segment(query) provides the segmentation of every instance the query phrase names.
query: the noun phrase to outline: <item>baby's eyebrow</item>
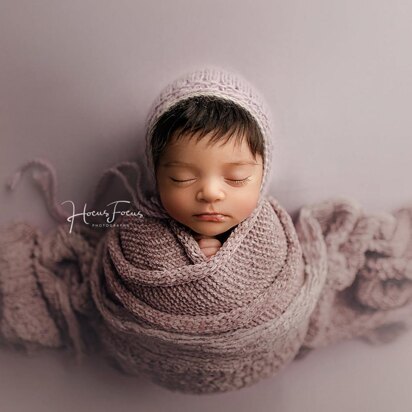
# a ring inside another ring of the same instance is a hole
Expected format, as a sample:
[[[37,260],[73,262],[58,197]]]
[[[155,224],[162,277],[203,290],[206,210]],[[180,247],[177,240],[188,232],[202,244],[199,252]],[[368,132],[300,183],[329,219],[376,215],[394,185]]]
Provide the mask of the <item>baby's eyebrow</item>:
[[[167,167],[172,166],[179,165],[191,167],[196,167],[196,165],[189,163],[181,161],[170,161],[163,164],[163,166]],[[239,161],[224,163],[224,165],[252,165],[254,166],[259,164],[257,163],[252,161],[246,160],[239,160]]]

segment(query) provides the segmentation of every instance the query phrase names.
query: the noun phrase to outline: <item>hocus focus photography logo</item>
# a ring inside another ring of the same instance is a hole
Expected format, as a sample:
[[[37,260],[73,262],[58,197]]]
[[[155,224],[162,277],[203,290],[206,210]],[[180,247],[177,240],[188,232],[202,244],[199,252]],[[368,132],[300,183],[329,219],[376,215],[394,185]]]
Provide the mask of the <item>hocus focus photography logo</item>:
[[[95,226],[102,226],[102,224],[91,223],[87,221],[87,217],[93,217],[98,216],[105,217],[106,221],[105,226],[112,226],[117,225],[113,223],[118,215],[123,216],[132,216],[142,218],[143,214],[139,211],[138,212],[127,210],[125,211],[117,209],[119,204],[130,204],[130,201],[123,200],[111,202],[105,206],[113,205],[113,209],[110,213],[105,209],[102,211],[90,210],[92,211],[87,211],[87,203],[84,204],[83,212],[76,213],[74,202],[70,200],[68,200],[61,203],[62,205],[66,203],[70,203],[72,207],[72,214],[67,217],[67,221],[71,223],[69,233],[72,233],[73,226],[75,218],[82,217],[85,224]]]

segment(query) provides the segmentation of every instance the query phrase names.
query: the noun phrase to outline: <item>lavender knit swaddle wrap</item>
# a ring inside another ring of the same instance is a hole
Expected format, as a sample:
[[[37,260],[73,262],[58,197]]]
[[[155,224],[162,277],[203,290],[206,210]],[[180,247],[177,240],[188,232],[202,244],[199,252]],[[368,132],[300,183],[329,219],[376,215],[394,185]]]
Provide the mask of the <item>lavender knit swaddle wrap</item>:
[[[96,253],[101,256],[92,271],[91,286],[95,302],[104,320],[99,334],[108,351],[118,362],[123,369],[131,373],[146,373],[155,381],[169,388],[198,393],[224,391],[245,386],[273,373],[295,356],[305,335],[310,315],[319,293],[322,275],[316,278],[318,287],[317,293],[313,281],[302,288],[304,272],[300,246],[290,217],[273,198],[271,202],[262,195],[266,190],[272,157],[271,140],[271,120],[263,100],[243,78],[215,69],[192,72],[167,86],[155,101],[147,120],[146,157],[149,171],[154,172],[150,151],[150,137],[156,120],[177,102],[196,95],[214,95],[234,101],[250,112],[261,128],[265,149],[263,160],[264,169],[259,203],[252,215],[238,225],[213,258],[208,262],[188,228],[163,213],[157,193],[153,191],[152,204],[153,214],[145,210],[147,216],[141,222],[129,217],[119,220],[125,227],[110,231]],[[111,299],[106,299],[108,292],[118,303],[113,311]]]
[[[174,104],[187,97],[200,94],[217,95],[234,101],[249,111],[257,121],[264,137],[264,171],[259,202],[253,213],[236,227],[216,254],[208,261],[187,228],[167,215],[153,186],[154,178],[148,143],[146,150],[151,190],[144,194],[141,188],[142,175],[137,163],[125,162],[105,173],[117,175],[128,189],[135,207],[143,213],[143,218],[121,217],[115,222],[123,224],[98,234],[86,228],[77,227],[69,236],[66,222],[44,237],[28,224],[20,224],[0,232],[0,288],[2,295],[2,313],[0,333],[7,342],[28,348],[74,346],[78,354],[84,350],[82,323],[93,326],[104,353],[126,372],[146,375],[155,382],[169,389],[192,393],[223,392],[248,386],[277,372],[295,358],[304,356],[309,350],[343,339],[360,337],[371,342],[384,342],[394,338],[410,324],[412,319],[412,207],[400,209],[393,214],[365,214],[356,202],[346,199],[335,199],[302,208],[295,226],[288,214],[273,197],[266,195],[272,160],[272,127],[266,104],[256,91],[241,77],[215,67],[191,72],[167,86],[153,104],[147,123],[147,144],[155,121]],[[54,189],[48,199],[51,212],[63,221],[66,216],[53,199]],[[126,167],[136,172],[136,182],[131,186],[121,169]],[[46,190],[46,175],[39,183]]]

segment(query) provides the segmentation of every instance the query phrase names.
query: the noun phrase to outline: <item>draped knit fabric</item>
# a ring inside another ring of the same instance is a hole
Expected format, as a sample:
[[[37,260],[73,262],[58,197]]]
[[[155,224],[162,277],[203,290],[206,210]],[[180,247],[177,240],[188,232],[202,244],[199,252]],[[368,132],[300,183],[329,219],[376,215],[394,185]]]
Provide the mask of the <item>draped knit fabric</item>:
[[[390,342],[409,327],[412,321],[412,205],[390,213],[366,213],[354,199],[335,198],[302,207],[295,223],[276,198],[265,193],[271,166],[270,121],[264,105],[243,78],[215,68],[196,71],[168,86],[154,103],[148,118],[147,144],[156,119],[177,101],[198,94],[218,94],[243,106],[257,119],[265,138],[264,175],[259,201],[252,214],[235,227],[216,254],[208,260],[202,252],[190,229],[168,216],[154,190],[144,191],[140,183],[153,181],[153,175],[144,175],[140,163],[131,161],[123,162],[105,172],[96,188],[95,199],[104,190],[103,183],[108,175],[117,176],[130,194],[133,208],[142,212],[142,217],[121,216],[108,229],[96,229],[77,223],[69,233],[68,215],[58,203],[55,170],[46,160],[37,159],[26,163],[8,183],[13,190],[25,169],[37,166],[42,172],[33,177],[45,195],[50,212],[60,223],[45,235],[27,222],[14,222],[0,230],[0,335],[2,344],[32,352],[44,348],[74,348],[78,360],[98,347],[103,355],[125,373],[145,376],[166,388],[188,393],[213,393],[240,389],[275,374],[295,359],[302,358],[311,350],[345,339],[360,338],[370,343]],[[147,156],[148,171],[153,172],[149,154]]]

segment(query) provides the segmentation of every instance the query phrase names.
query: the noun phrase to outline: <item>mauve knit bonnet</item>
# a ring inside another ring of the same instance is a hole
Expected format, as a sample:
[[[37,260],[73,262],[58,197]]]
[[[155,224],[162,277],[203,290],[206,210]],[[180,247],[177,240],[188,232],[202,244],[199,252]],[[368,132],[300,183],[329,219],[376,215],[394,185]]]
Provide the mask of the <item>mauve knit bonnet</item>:
[[[271,168],[273,148],[272,137],[273,129],[273,120],[267,103],[263,97],[242,75],[214,66],[206,66],[206,67],[193,70],[179,77],[164,88],[153,102],[146,120],[146,163],[149,173],[148,180],[153,196],[151,200],[160,206],[160,197],[154,188],[155,182],[154,167],[151,154],[150,140],[157,120],[174,105],[181,101],[190,97],[202,95],[214,96],[229,100],[237,104],[249,112],[256,121],[262,133],[264,149],[263,160],[263,174],[260,192],[260,200],[266,195],[271,175]]]

